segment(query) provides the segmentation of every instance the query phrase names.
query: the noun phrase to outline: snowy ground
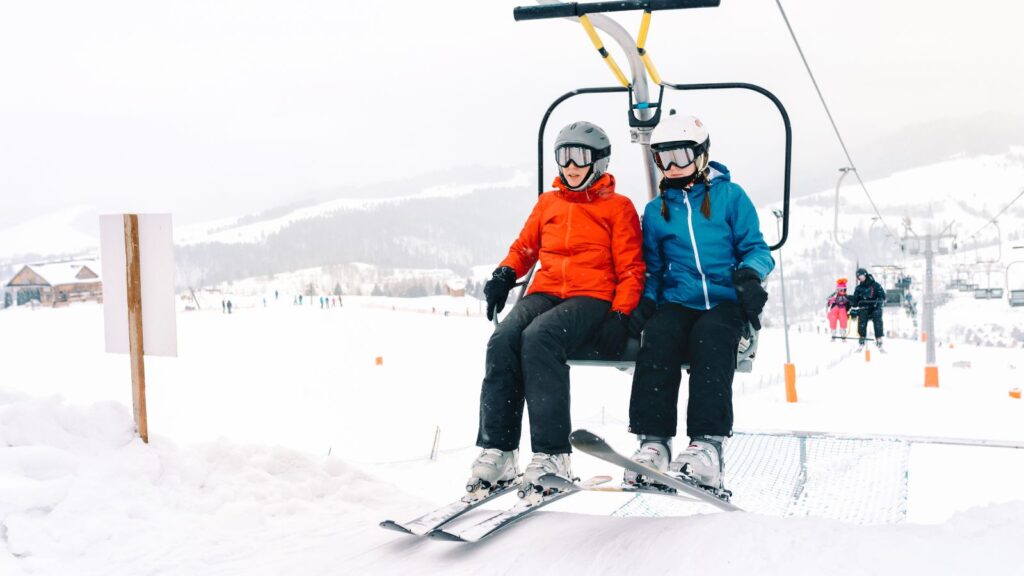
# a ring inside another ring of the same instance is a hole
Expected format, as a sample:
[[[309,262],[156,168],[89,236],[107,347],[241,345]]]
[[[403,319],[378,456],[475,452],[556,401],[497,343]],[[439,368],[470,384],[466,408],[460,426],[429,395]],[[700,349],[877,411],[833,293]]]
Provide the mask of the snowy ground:
[[[866,527],[827,519],[712,513],[673,518],[623,518],[606,516],[623,502],[603,493],[578,495],[482,545],[464,546],[416,540],[376,528],[382,518],[406,519],[457,496],[474,451],[477,403],[488,325],[465,301],[446,307],[452,299],[393,300],[346,298],[345,307],[326,310],[273,303],[224,315],[218,310],[179,314],[179,359],[147,358],[150,446],[133,439],[127,358],[102,353],[102,313],[96,305],[0,311],[0,447],[0,574],[315,574],[633,573],[641,566],[650,572],[833,574],[967,573],[1024,574],[1015,551],[1024,537],[1024,450],[931,445],[915,448],[911,455],[909,523]],[[784,355],[781,331],[765,330],[754,374],[737,376],[736,427],[748,430],[799,430],[995,439],[1024,442],[1024,401],[1009,397],[1011,387],[1024,385],[1020,349],[985,349],[944,342],[939,351],[940,389],[923,389],[924,345],[915,341],[891,341],[889,355],[854,356],[851,345],[831,342],[809,333],[790,334],[801,402],[787,405],[779,382]],[[574,369],[573,424],[598,430],[624,450],[632,446],[624,429],[630,377],[612,369]],[[580,454],[573,461],[578,474],[612,473],[603,463]],[[435,462],[427,458],[438,427],[442,451]],[[984,490],[955,490],[961,482],[984,483]]]

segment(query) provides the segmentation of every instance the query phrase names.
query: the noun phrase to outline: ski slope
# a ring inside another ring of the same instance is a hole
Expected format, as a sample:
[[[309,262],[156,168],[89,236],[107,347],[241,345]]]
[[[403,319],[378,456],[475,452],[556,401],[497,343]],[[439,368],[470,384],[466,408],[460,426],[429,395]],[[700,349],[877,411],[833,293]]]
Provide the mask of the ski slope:
[[[150,446],[132,437],[128,358],[102,353],[102,308],[88,303],[61,309],[9,309],[0,312],[0,481],[0,574],[462,574],[692,572],[722,574],[780,573],[793,574],[1022,574],[1017,548],[1024,533],[1024,450],[929,445],[912,452],[907,522],[893,525],[858,525],[815,516],[799,518],[749,512],[654,518],[608,516],[625,503],[617,494],[577,494],[475,547],[413,539],[377,528],[383,518],[405,520],[459,496],[475,447],[477,403],[489,326],[471,300],[440,297],[413,300],[347,297],[343,308],[298,307],[283,293],[280,300],[223,314],[219,310],[182,312],[178,317],[179,359],[147,358]],[[811,430],[865,434],[934,436],[1024,441],[1024,401],[1010,398],[1008,389],[1024,384],[1020,349],[976,348],[939,335],[940,389],[923,389],[924,344],[907,340],[890,340],[888,355],[872,354],[869,363],[848,343],[830,342],[808,325],[790,334],[800,402],[787,405],[780,380],[785,354],[781,330],[764,330],[754,373],[736,377],[736,425],[741,430]],[[623,451],[633,447],[626,429],[630,376],[613,369],[574,368],[573,423],[601,433]],[[986,305],[1009,326],[1022,324],[1021,312],[998,302],[955,301],[939,311],[939,328]],[[587,455],[574,456],[574,469],[581,476],[617,472]],[[427,458],[439,427],[441,452],[435,462]]]

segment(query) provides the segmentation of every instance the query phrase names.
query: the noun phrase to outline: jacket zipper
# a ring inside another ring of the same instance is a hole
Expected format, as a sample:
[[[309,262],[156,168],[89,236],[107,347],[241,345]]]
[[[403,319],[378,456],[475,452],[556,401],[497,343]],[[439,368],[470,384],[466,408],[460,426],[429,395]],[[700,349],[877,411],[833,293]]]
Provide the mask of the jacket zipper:
[[[562,280],[561,297],[563,300],[566,296],[566,289],[567,279],[566,272],[569,259],[572,256],[569,242],[571,230],[571,224],[574,204],[570,203],[568,213],[566,227],[566,231],[564,240],[568,257],[562,259]]]
[[[683,196],[687,209],[689,233],[693,250],[696,265],[701,277],[704,298],[707,311],[711,309],[708,293],[706,278],[699,259],[699,255],[693,227],[692,214],[692,209],[688,198],[688,194],[684,189]]]

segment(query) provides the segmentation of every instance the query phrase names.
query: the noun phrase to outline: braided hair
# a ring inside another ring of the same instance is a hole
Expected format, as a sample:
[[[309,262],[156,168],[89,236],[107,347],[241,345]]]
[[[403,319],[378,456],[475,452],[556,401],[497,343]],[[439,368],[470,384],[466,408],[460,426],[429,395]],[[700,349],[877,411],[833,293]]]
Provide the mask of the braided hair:
[[[688,193],[694,183],[704,183],[706,190],[700,209],[701,214],[709,221],[711,217],[710,194],[710,187],[709,169],[705,168],[684,190],[684,193]],[[671,186],[668,182],[669,178],[663,178],[659,184],[661,204],[661,214],[666,222],[670,221],[670,215],[664,194]]]

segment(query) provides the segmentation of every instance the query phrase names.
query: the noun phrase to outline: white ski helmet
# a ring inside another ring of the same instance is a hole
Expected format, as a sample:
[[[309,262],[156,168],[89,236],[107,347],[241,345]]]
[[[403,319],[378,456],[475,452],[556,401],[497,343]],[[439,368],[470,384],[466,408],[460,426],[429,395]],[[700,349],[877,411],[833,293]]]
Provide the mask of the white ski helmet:
[[[559,175],[563,184],[571,190],[581,190],[585,189],[606,172],[610,159],[611,145],[607,135],[600,127],[592,123],[584,121],[578,121],[565,126],[557,135],[554,147],[556,162],[559,168]],[[579,185],[575,187],[569,186],[562,174],[562,168],[567,167],[571,161],[579,167],[590,167],[590,171]]]
[[[691,115],[675,115],[673,110],[668,117],[663,117],[651,134],[651,148],[655,163],[663,171],[668,170],[673,164],[681,168],[696,161],[698,173],[707,167],[710,144],[709,132],[699,118]]]

